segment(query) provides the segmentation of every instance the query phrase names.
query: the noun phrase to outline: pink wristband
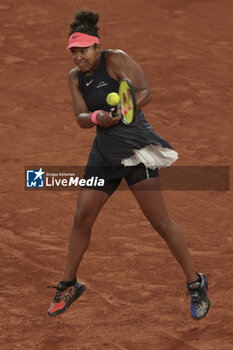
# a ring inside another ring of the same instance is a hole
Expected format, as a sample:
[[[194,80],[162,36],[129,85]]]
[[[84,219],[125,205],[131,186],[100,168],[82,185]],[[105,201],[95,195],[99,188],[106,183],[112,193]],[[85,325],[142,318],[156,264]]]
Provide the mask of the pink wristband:
[[[95,124],[99,123],[97,121],[97,114],[100,112],[104,112],[101,110],[97,110],[93,112],[91,116],[91,121]]]

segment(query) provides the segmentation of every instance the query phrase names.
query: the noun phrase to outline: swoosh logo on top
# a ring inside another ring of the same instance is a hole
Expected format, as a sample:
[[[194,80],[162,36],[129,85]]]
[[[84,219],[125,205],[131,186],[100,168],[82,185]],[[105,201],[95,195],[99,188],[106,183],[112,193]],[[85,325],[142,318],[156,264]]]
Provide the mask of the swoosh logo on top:
[[[92,83],[94,79],[93,79],[87,83],[86,82],[86,86],[88,86]]]
[[[72,36],[72,39],[74,39],[78,37],[80,35],[75,35],[77,36]]]

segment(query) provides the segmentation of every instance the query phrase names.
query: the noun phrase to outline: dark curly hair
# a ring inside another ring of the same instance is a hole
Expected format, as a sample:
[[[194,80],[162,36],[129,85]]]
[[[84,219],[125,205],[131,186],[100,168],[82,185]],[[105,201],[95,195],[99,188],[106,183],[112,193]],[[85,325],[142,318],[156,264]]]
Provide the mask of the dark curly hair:
[[[77,12],[75,16],[74,21],[70,23],[70,26],[71,30],[69,34],[69,36],[75,32],[78,32],[86,34],[100,38],[99,33],[99,29],[97,25],[99,19],[99,15],[92,11],[88,11],[82,10],[78,12]]]

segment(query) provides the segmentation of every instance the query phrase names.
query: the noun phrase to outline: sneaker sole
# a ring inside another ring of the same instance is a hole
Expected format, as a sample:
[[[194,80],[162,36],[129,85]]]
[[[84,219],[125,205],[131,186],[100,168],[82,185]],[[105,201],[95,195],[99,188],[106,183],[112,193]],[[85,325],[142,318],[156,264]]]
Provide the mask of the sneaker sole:
[[[48,311],[48,314],[50,317],[59,315],[60,314],[64,313],[75,300],[81,296],[86,289],[86,287],[84,283],[81,283],[81,285],[77,291],[77,292],[70,300],[65,306],[63,309],[55,311],[54,313],[49,313]]]

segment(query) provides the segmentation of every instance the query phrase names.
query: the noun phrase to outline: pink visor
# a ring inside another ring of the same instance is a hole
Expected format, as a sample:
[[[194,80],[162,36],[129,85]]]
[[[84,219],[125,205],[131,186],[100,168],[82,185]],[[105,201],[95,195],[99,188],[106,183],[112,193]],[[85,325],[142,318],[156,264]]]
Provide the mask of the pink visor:
[[[69,38],[69,44],[67,48],[66,48],[67,50],[73,47],[89,47],[95,44],[99,44],[99,40],[98,38],[87,34],[76,32],[72,34],[71,34]]]

